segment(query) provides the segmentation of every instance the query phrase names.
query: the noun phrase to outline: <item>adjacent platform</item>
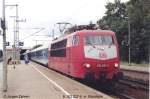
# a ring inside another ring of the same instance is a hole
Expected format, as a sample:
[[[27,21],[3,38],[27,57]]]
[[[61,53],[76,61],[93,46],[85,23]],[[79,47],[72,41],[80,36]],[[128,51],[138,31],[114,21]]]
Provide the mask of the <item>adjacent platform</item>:
[[[148,74],[149,70],[149,66],[143,66],[145,67],[139,66],[131,66],[121,65],[120,68],[124,70],[129,70],[143,72],[147,72]]]
[[[111,97],[107,95],[95,90],[88,87],[78,82],[49,69],[32,62],[27,65],[26,65],[23,63],[19,65],[16,65],[16,67],[14,70],[13,65],[9,65],[8,68],[8,90],[6,93],[2,92],[2,78],[0,75],[0,99],[112,99]],[[2,70],[0,67],[0,72],[1,74]]]
[[[128,78],[129,80],[129,78],[135,81],[140,81],[140,82],[148,84],[149,82],[149,66],[143,66],[145,67],[140,66],[142,67],[136,66],[126,66],[122,65],[120,66],[122,71],[124,75],[124,78]]]

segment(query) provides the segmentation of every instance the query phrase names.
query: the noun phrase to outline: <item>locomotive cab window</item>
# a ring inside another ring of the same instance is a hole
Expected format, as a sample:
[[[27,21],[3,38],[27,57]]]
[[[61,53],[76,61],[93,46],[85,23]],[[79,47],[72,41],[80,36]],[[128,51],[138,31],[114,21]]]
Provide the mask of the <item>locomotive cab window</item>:
[[[60,41],[52,44],[51,46],[50,55],[53,57],[66,57],[66,51],[67,39]]]
[[[105,45],[109,45],[114,44],[113,37],[111,36],[106,35],[104,36],[103,37],[103,42]]]
[[[84,44],[87,45],[109,45],[114,44],[113,37],[110,35],[88,35],[90,36],[85,36],[84,40]]]
[[[77,35],[73,36],[72,42],[72,46],[80,45],[79,44],[79,36],[75,36]]]

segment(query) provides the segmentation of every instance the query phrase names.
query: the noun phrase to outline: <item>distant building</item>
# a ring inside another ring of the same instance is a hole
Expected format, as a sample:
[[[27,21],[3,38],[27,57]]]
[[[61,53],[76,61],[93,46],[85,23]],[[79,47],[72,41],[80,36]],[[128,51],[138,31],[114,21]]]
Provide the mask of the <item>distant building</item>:
[[[23,48],[14,49],[11,47],[7,47],[6,50],[6,55],[7,61],[11,56],[12,60],[11,64],[12,62],[12,65],[15,61],[16,64],[20,63],[20,60],[23,60],[24,58],[22,54],[27,50],[31,48],[27,47],[23,47],[25,48],[21,47]]]
[[[6,57],[7,61],[11,56],[12,60],[10,63],[13,64],[13,63],[16,64],[20,63],[20,49],[15,49],[15,50],[11,48],[7,48],[6,51]]]

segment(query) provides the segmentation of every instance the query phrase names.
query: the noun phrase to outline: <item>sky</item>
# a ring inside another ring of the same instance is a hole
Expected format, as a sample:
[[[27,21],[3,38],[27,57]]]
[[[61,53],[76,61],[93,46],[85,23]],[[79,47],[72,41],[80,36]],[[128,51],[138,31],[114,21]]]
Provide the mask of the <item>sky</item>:
[[[19,20],[27,20],[24,22],[19,22],[19,40],[23,42],[24,42],[24,47],[31,47],[37,44],[42,44],[45,42],[49,42],[51,39],[50,35],[52,34],[52,29],[54,29],[55,36],[59,36],[60,34],[58,31],[58,27],[57,22],[68,22],[74,25],[78,25],[89,24],[90,20],[94,23],[105,15],[105,10],[106,12],[105,6],[107,2],[114,2],[114,0],[5,0],[5,4],[7,5],[11,5],[18,4],[19,18]],[[12,46],[13,42],[14,32],[13,34],[14,22],[14,18],[11,16],[15,16],[16,12],[15,13],[16,9],[17,8],[8,6],[5,8],[6,12],[6,25],[7,23],[6,40],[10,42],[10,46]],[[0,0],[0,19],[2,16],[2,0]],[[2,47],[2,37],[0,34],[0,50]],[[120,0],[123,2],[129,1],[127,0]],[[37,34],[33,35],[31,35],[35,33]]]

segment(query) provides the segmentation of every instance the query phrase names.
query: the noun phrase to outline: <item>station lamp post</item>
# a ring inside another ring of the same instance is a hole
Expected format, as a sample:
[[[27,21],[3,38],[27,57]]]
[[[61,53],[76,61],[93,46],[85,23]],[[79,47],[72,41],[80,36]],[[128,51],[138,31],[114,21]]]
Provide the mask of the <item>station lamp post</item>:
[[[16,7],[16,15],[14,16],[9,16],[13,18],[14,18],[14,38],[13,51],[13,60],[15,63],[16,59],[17,55],[16,56],[17,44],[16,44],[18,40],[18,33],[19,35],[18,30],[19,25],[17,21],[18,19],[18,4],[13,4],[15,5],[5,5],[6,8],[7,6],[10,7]],[[14,67],[15,69],[15,65],[14,63]]]
[[[128,24],[128,62],[130,66],[131,64],[131,38],[130,25],[130,18],[129,17],[125,17],[126,20],[127,18]]]
[[[16,58],[16,29],[17,31],[16,26],[16,16],[11,16],[9,17],[14,18],[14,42],[12,47],[13,49],[13,62]],[[14,67],[15,69],[15,65],[14,63]]]
[[[129,65],[131,65],[131,39],[130,26],[130,20],[128,16],[128,39],[129,47],[128,51],[129,49],[128,53],[129,51],[129,57],[128,55],[129,59]]]
[[[18,37],[18,42],[19,40],[19,30],[18,15],[18,5],[17,4],[15,5],[5,5],[5,0],[3,0],[2,3],[2,18],[1,25],[3,32],[3,91],[6,92],[7,90],[7,66],[6,51],[6,27],[5,22],[6,24],[5,19],[5,7],[8,6],[15,6],[16,8],[16,16],[14,17],[17,17],[13,19],[16,19],[16,27],[14,32],[16,32],[16,35],[14,34],[16,36],[16,40]],[[17,40],[15,41],[17,42]],[[15,47],[15,44],[14,45]]]
[[[2,23],[1,23],[3,31],[3,91],[6,92],[7,92],[7,70],[6,57],[6,31],[5,18],[5,0],[3,0],[2,5]]]
[[[14,16],[9,16],[13,18],[14,18],[14,38],[13,51],[13,61],[20,60],[20,51],[18,57],[17,56],[17,51],[15,50],[19,50],[19,42],[20,44],[19,39],[19,22],[26,22],[26,19],[22,20],[24,19],[20,20],[19,21],[18,8],[19,5],[18,4],[15,4],[11,5],[4,5],[7,7],[15,7],[16,9],[16,15]],[[14,67],[15,69],[15,65],[14,63]]]

